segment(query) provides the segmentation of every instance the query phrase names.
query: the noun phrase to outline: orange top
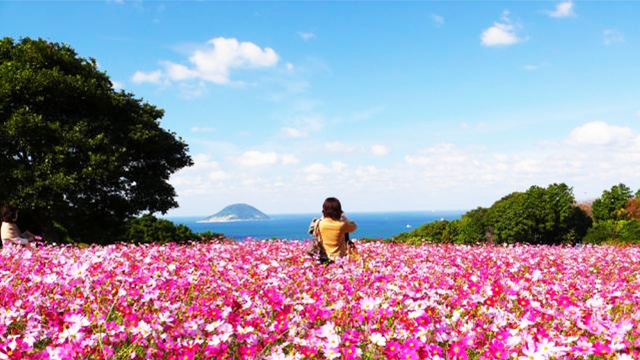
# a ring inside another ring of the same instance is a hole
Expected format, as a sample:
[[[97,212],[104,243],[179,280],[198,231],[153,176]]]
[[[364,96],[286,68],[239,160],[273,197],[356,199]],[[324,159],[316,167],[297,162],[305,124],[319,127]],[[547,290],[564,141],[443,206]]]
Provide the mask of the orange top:
[[[328,257],[333,258],[340,256],[340,257],[347,256],[347,247],[345,239],[345,233],[349,233],[355,231],[357,227],[355,223],[350,221],[338,221],[328,218],[323,218],[319,224],[319,230],[322,243]]]

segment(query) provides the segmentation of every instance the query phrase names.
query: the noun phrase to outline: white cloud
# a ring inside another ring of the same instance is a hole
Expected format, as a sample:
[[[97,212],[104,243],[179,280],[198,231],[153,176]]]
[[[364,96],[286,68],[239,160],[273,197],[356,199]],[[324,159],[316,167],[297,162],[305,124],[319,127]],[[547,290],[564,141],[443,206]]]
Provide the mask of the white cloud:
[[[162,77],[172,81],[184,81],[192,79],[197,79],[218,84],[228,84],[233,83],[229,76],[233,69],[252,69],[273,67],[279,62],[279,55],[271,48],[261,48],[252,42],[240,42],[234,38],[226,38],[220,37],[209,40],[202,48],[193,50],[188,60],[190,65],[179,64],[168,61],[161,61],[160,64],[164,66],[164,73],[160,70],[149,73],[136,72],[133,77],[133,81],[159,83]]]
[[[431,14],[430,17],[432,22],[435,27],[440,27],[444,25],[445,21],[444,17],[436,14]]]
[[[311,32],[298,32],[298,36],[304,40],[304,41],[308,41],[314,38],[315,38],[315,34]]]
[[[206,127],[193,127],[189,130],[192,132],[199,133],[206,133],[215,131],[215,129],[214,128]]]
[[[146,83],[150,83],[159,84],[161,81],[162,73],[159,69],[155,71],[149,72],[136,71],[133,75],[131,80],[137,84]]]
[[[337,172],[344,171],[348,166],[348,165],[342,162],[338,161],[332,161],[331,164],[331,169],[334,171],[339,171]]]
[[[405,155],[405,161],[411,165],[424,165],[447,164],[459,165],[468,161],[469,155],[463,150],[452,144],[439,144],[434,146],[421,150],[412,155]]]
[[[283,154],[281,157],[282,164],[285,165],[295,165],[300,163],[300,161],[296,156],[289,154]]]
[[[294,128],[286,127],[281,129],[282,134],[286,137],[291,138],[306,138],[308,134],[305,132],[301,130]]]
[[[549,13],[549,16],[559,18],[569,17],[573,17],[577,15],[574,12],[574,6],[573,1],[569,0],[570,1],[565,1],[557,4],[555,9]]]
[[[612,29],[605,29],[603,32],[603,43],[607,46],[612,45],[618,43],[623,43],[624,41],[624,35],[620,32],[618,30]]]
[[[342,162],[338,161],[333,161],[328,165],[320,163],[314,163],[305,167],[302,171],[306,174],[305,180],[309,182],[315,182],[323,178],[323,176],[330,174],[335,174],[334,178],[338,176],[348,168],[348,165]]]
[[[334,141],[334,142],[325,143],[324,146],[327,151],[346,154],[354,153],[355,152],[359,150],[356,146],[343,143],[343,142],[338,141]]]
[[[532,64],[528,64],[523,66],[523,69],[529,71],[534,71],[539,69],[541,67],[538,65]]]
[[[639,111],[637,112],[636,112],[635,116],[640,119],[640,111]]]
[[[291,72],[292,71],[294,70],[294,65],[290,63],[287,63],[286,66],[287,71]]]
[[[517,35],[517,26],[513,24],[509,18],[509,11],[504,11],[501,22],[494,22],[493,26],[490,27],[482,32],[481,37],[481,44],[487,47],[498,46],[507,46],[516,44],[524,40]]]
[[[123,89],[124,85],[124,83],[119,81],[113,80],[112,81],[112,86],[114,90],[118,91]]]
[[[606,145],[623,144],[633,140],[635,136],[634,131],[630,128],[611,125],[602,121],[595,121],[587,123],[572,130],[567,139],[567,143],[575,145]]]
[[[253,150],[244,152],[238,159],[238,162],[240,165],[249,167],[268,166],[273,165],[277,163],[279,158],[278,154],[275,152],[263,152]]]
[[[387,146],[379,144],[375,144],[370,147],[371,154],[372,154],[376,156],[385,156],[389,154],[389,149]]]

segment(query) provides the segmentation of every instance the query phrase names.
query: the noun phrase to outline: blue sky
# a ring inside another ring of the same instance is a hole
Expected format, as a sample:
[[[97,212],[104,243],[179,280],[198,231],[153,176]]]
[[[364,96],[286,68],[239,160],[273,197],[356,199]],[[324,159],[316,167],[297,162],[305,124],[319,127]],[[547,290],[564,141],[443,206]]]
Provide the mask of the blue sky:
[[[578,199],[596,198],[602,190],[620,182],[639,189],[640,138],[640,29],[637,25],[640,3],[579,1],[497,2],[177,2],[127,1],[0,2],[0,30],[2,36],[42,38],[71,45],[81,56],[94,57],[118,87],[166,110],[162,126],[175,132],[188,143],[196,166],[177,173],[172,179],[181,206],[169,215],[206,215],[234,202],[247,202],[269,213],[316,212],[325,196],[339,196],[347,211],[379,211],[465,209],[487,205],[510,192],[555,182],[568,182]]]

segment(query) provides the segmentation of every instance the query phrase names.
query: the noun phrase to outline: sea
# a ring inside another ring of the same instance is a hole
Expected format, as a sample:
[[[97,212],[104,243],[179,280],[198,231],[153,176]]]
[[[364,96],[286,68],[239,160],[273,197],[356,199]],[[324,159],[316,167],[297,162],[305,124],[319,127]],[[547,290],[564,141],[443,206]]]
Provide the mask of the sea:
[[[184,224],[196,232],[204,232],[209,231],[223,234],[228,237],[240,240],[247,239],[274,239],[303,240],[312,238],[307,232],[311,221],[314,217],[320,217],[320,214],[281,214],[277,215],[270,215],[270,220],[228,222],[222,223],[197,223],[207,216],[193,217],[167,217],[167,219],[179,224]],[[388,238],[401,233],[410,231],[423,224],[438,220],[450,220],[459,219],[465,211],[449,211],[396,212],[356,212],[347,214],[349,219],[357,223],[358,229],[350,236],[354,239],[365,238]]]

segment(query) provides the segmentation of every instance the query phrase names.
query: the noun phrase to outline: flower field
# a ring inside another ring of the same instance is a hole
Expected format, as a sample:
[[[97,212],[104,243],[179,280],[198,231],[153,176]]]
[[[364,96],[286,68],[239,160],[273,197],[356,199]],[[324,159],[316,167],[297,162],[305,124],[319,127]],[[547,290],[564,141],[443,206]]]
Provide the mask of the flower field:
[[[305,243],[281,241],[151,246],[120,245],[80,249],[69,247],[43,247],[35,249],[3,248],[0,253],[0,359],[328,359],[640,359],[640,248],[590,247],[517,247],[409,246],[398,244],[371,243],[359,245],[361,261],[340,261],[325,268],[305,257]]]

